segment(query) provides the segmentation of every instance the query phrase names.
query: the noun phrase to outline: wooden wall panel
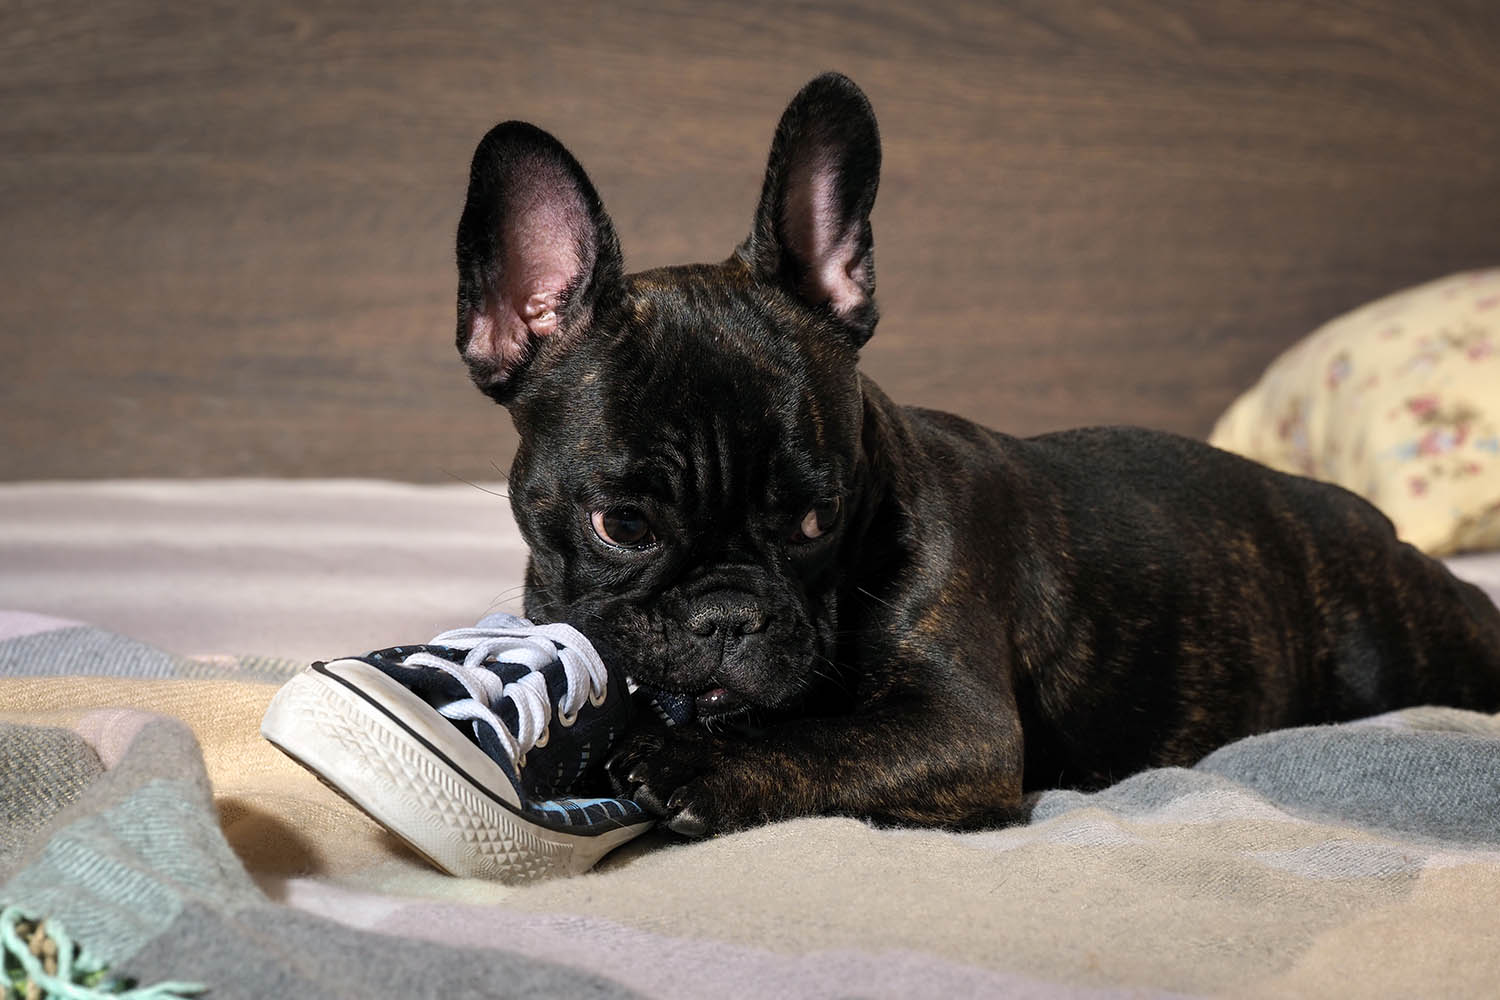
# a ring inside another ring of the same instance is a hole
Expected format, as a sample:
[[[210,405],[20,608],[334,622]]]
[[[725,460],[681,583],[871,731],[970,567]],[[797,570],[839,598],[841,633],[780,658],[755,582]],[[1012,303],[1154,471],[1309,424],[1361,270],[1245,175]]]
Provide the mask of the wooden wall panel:
[[[886,168],[875,220],[882,320],[865,366],[896,399],[949,408],[1017,434],[1097,422],[1134,422],[1198,435],[1276,353],[1319,322],[1389,289],[1500,259],[1500,6],[1486,0],[1357,0],[1311,3],[1015,0],[994,4],[770,3],[543,4],[10,2],[0,16],[0,477],[282,475],[492,478],[514,447],[507,416],[468,386],[453,350],[452,239],[473,144],[497,119],[523,117],[555,132],[584,162],[614,216],[632,268],[725,256],[746,229],[771,132],[785,101],[815,72],[840,68],[868,90],[882,122]]]

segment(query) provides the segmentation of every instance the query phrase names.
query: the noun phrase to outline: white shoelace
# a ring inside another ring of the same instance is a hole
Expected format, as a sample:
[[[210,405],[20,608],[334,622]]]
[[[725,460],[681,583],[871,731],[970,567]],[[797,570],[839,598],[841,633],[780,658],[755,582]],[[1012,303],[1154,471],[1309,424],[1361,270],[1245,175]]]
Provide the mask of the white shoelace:
[[[438,707],[446,718],[487,724],[518,768],[530,749],[546,745],[553,707],[541,669],[556,660],[563,666],[567,687],[556,707],[557,720],[565,727],[573,725],[585,701],[597,706],[604,702],[608,687],[608,671],[592,645],[574,627],[560,623],[536,625],[508,616],[490,616],[475,626],[447,631],[433,638],[429,644],[467,650],[463,663],[453,662],[428,652],[416,652],[404,658],[405,665],[437,668],[456,678],[471,697]],[[482,665],[490,660],[525,666],[529,672],[510,684]],[[504,698],[509,698],[517,709],[517,731],[513,734],[494,711]]]

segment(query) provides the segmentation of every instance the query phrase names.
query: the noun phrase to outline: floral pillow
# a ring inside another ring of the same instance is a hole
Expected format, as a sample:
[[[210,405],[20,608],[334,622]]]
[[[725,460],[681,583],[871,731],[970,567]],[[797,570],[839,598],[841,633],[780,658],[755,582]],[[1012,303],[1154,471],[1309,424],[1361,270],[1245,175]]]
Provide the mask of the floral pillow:
[[[1435,556],[1466,549],[1500,549],[1500,270],[1496,269],[1459,274],[1394,294],[1331,321],[1289,349],[1271,365],[1256,385],[1235,401],[1217,423],[1210,442],[1279,469],[1335,482],[1369,499],[1392,519],[1401,537]]]

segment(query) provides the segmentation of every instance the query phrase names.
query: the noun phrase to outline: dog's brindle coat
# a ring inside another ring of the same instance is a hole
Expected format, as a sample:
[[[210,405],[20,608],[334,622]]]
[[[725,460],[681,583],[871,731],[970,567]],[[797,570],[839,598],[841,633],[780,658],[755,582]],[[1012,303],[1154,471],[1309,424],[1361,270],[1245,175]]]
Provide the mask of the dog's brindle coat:
[[[522,122],[500,124],[479,143],[458,235],[458,345],[478,386],[511,409],[521,440],[509,481],[514,512],[531,549],[525,608],[532,619],[572,621],[643,683],[696,696],[701,726],[633,731],[607,768],[617,791],[638,798],[679,832],[696,836],[802,814],[845,814],[889,822],[975,827],[1023,816],[1023,791],[1059,785],[1098,786],[1150,765],[1187,764],[1234,738],[1279,727],[1341,720],[1420,703],[1500,709],[1500,615],[1483,594],[1397,539],[1387,518],[1347,491],[1271,470],[1196,442],[1142,429],[1091,429],[1017,440],[943,413],[896,406],[856,370],[857,352],[876,326],[871,212],[879,173],[879,140],[869,103],[848,79],[828,74],[798,93],[777,129],[753,231],[728,261],[627,275],[610,221],[582,168],[554,138]]]

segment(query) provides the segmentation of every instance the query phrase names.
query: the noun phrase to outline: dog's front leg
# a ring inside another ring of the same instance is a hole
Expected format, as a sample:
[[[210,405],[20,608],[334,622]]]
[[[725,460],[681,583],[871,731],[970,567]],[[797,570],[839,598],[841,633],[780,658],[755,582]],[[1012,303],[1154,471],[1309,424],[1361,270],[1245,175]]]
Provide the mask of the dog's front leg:
[[[705,836],[803,815],[848,815],[883,823],[934,826],[996,824],[1021,816],[1022,736],[1014,704],[946,706],[920,700],[901,702],[891,699],[848,715],[790,721],[751,736],[716,734],[695,725],[677,730],[646,730],[632,734],[607,766],[617,793],[633,797],[664,818],[667,828],[686,836]]]

